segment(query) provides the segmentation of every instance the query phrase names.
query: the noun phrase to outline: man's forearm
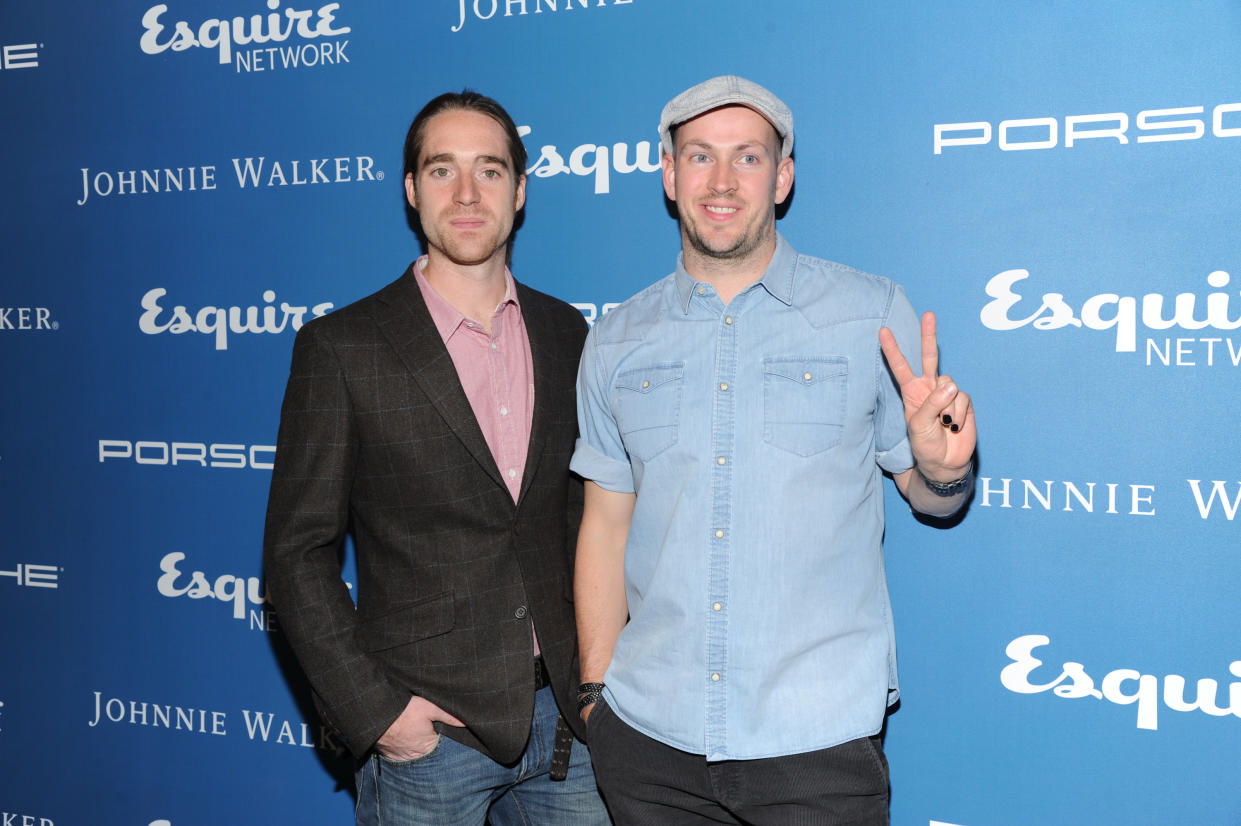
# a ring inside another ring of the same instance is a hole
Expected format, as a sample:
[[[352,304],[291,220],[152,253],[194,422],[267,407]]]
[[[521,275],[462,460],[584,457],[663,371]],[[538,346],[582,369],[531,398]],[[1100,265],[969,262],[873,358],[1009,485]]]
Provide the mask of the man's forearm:
[[[575,604],[581,667],[582,682],[601,682],[611,660],[616,641],[627,620],[627,603],[624,586],[623,561],[623,541],[619,553],[612,549],[593,546],[579,538],[575,574]]]
[[[605,490],[592,482],[586,482],[584,516],[578,537],[574,576],[574,592],[582,682],[601,682],[611,660],[616,641],[628,618],[624,576],[624,553],[634,501],[633,494],[620,494]]]

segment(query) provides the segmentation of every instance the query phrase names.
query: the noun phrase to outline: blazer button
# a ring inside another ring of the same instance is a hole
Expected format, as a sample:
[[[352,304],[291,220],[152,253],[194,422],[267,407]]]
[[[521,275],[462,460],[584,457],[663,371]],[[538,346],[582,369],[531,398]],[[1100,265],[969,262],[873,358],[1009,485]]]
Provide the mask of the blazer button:
[[[513,527],[513,531],[515,535],[521,535],[521,523],[514,523]]]
[[[527,615],[527,607],[523,605],[517,608],[515,612],[515,617],[519,619],[524,619]]]

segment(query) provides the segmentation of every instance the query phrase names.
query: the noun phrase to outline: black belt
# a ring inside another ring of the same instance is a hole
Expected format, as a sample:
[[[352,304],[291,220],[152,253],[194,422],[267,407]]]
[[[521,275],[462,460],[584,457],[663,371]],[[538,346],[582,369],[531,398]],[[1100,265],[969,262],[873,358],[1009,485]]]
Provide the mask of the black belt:
[[[573,738],[573,734],[563,717],[559,716],[557,722],[553,751],[553,759],[549,770],[550,779],[554,781],[562,781],[566,778]],[[535,689],[537,691],[551,684],[542,656],[534,657]]]

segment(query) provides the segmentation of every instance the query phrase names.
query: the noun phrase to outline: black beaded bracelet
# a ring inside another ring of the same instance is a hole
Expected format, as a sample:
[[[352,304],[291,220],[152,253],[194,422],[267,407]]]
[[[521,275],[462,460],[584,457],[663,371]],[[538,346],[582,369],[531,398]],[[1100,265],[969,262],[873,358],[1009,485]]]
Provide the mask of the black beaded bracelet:
[[[958,495],[968,489],[973,483],[974,473],[972,463],[965,475],[958,479],[947,483],[937,482],[929,479],[918,469],[919,474],[928,490],[936,496],[948,498]]]
[[[593,682],[595,683],[583,683],[579,685],[578,694],[578,707],[579,713],[587,707],[602,699],[602,692],[605,687],[603,683]]]

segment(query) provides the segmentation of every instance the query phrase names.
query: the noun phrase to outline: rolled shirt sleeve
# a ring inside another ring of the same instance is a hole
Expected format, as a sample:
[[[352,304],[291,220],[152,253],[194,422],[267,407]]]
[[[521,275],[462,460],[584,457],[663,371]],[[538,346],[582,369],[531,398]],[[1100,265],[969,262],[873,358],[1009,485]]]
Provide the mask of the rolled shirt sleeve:
[[[621,493],[635,493],[633,470],[622,441],[609,399],[609,386],[606,372],[598,345],[597,326],[588,336],[580,364],[577,382],[577,411],[580,433],[570,467],[572,471],[610,491]]]

